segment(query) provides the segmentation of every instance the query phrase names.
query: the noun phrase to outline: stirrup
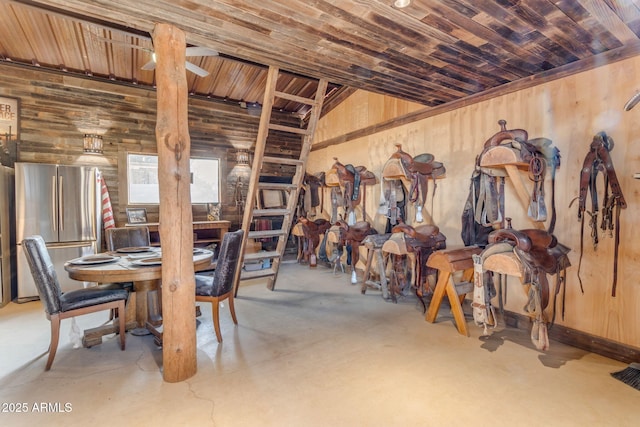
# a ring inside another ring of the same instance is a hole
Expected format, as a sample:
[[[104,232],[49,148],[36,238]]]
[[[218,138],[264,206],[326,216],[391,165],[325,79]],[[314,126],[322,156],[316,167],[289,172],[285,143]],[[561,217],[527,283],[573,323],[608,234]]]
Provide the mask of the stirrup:
[[[416,218],[416,222],[421,223],[423,222],[422,208],[424,208],[421,206],[417,206],[415,220]]]
[[[350,226],[352,226],[356,224],[356,217],[355,210],[351,210],[348,215],[348,219],[347,224]]]

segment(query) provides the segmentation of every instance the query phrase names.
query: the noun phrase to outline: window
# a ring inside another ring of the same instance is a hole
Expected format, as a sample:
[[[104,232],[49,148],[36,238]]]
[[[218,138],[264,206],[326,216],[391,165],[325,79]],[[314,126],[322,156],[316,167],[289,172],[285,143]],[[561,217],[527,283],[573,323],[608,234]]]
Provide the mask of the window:
[[[134,154],[128,153],[127,161],[128,205],[148,205],[159,204],[158,159],[158,155],[140,154]],[[191,184],[191,204],[219,203],[219,159],[190,158]]]

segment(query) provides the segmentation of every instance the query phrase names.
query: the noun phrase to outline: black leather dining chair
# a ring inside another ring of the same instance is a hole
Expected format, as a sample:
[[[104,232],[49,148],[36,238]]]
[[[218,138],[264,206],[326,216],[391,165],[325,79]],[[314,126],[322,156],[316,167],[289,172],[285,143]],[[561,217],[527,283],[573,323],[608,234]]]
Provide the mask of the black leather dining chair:
[[[150,245],[150,239],[149,228],[146,226],[136,226],[134,227],[124,227],[110,228],[105,230],[105,234],[106,246],[108,251],[115,251],[115,250],[127,247],[144,247]]]
[[[218,343],[222,341],[219,322],[219,303],[227,299],[234,324],[238,324],[235,311],[234,302],[234,287],[236,268],[239,262],[241,245],[244,231],[240,230],[225,233],[223,238],[217,260],[215,272],[211,275],[195,274],[196,294],[196,301],[201,302],[210,302],[212,306],[213,325]]]
[[[61,320],[104,310],[115,310],[117,316],[122,316],[118,319],[121,349],[125,350],[125,323],[124,319],[125,303],[128,297],[128,292],[122,289],[108,290],[110,289],[91,288],[81,289],[62,293],[55,269],[42,236],[32,236],[25,238],[22,242],[31,273],[34,279],[40,299],[43,304],[47,317],[51,323],[51,339],[49,349],[49,356],[46,364],[45,372],[51,368],[58,346]]]
[[[128,247],[141,247],[150,246],[150,235],[148,226],[137,226],[133,227],[120,227],[110,228],[105,230],[105,239],[107,251],[111,252]],[[131,282],[115,282],[113,283],[102,283],[97,286],[103,289],[123,289],[130,292],[134,291],[134,284]],[[113,320],[114,314],[112,310],[109,320]]]

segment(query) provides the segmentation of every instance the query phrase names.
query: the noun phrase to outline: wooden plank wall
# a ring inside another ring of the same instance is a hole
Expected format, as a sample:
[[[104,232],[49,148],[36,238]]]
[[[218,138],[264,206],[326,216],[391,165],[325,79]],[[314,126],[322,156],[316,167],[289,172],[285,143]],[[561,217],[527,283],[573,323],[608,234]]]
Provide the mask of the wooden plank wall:
[[[568,270],[567,309],[564,321],[558,314],[557,322],[571,328],[640,348],[640,267],[640,229],[637,225],[640,215],[640,180],[633,180],[633,174],[640,171],[640,106],[626,113],[622,106],[640,87],[640,57],[637,57],[463,107],[459,109],[343,143],[312,151],[309,161],[309,172],[329,170],[336,155],[343,164],[363,165],[378,174],[394,149],[394,142],[402,143],[405,150],[414,155],[428,151],[445,164],[447,170],[446,179],[439,180],[433,212],[435,222],[446,236],[448,247],[461,246],[460,219],[476,157],[486,140],[499,130],[497,120],[506,119],[508,128],[525,128],[530,138],[543,137],[550,138],[561,151],[562,165],[558,172],[556,193],[558,217],[555,233],[560,241],[573,249],[569,257],[573,266]],[[584,284],[584,295],[580,292],[577,274],[580,240],[580,224],[577,219],[577,206],[569,207],[570,202],[578,195],[580,170],[593,135],[603,130],[615,140],[615,146],[611,154],[628,206],[621,214],[622,241],[620,245],[618,293],[615,298],[611,296],[613,265],[613,238],[602,237],[596,253],[591,246],[588,227],[581,273]],[[392,112],[402,108],[388,109],[389,99],[381,96],[358,93],[351,96],[358,102],[357,109],[349,102],[343,103],[323,118],[315,140],[322,147],[322,142],[354,131],[354,124],[363,128],[379,121],[393,119]],[[512,217],[515,228],[533,228],[517,198],[512,185],[507,183],[506,214]],[[519,283],[512,280],[509,284],[508,310],[521,314],[526,299]],[[373,216],[378,205],[380,188],[376,186],[367,189],[367,213]]]
[[[155,91],[129,85],[118,85],[59,73],[45,72],[32,68],[4,64],[0,65],[0,96],[20,98],[20,139],[17,160],[27,162],[92,165],[99,167],[107,182],[117,225],[126,224],[126,201],[120,197],[125,183],[123,171],[118,172],[118,161],[127,151],[156,153],[155,127],[156,119],[156,96]],[[235,148],[250,148],[255,142],[260,117],[250,115],[236,103],[225,103],[198,98],[190,98],[189,111],[189,124],[193,156],[217,157],[221,159],[222,205],[222,218],[230,220],[236,228],[242,219],[240,210],[236,207],[234,197],[238,178],[243,179],[245,194],[250,168],[235,165]],[[300,141],[275,132],[270,135],[269,155],[298,157]],[[89,155],[82,152],[83,134],[94,130],[104,134],[104,155]],[[206,220],[206,210],[204,205],[194,205],[194,220]],[[285,114],[277,119],[283,123],[298,125],[300,120]],[[149,221],[158,221],[158,207],[147,207]],[[283,172],[276,167],[262,172],[277,176]]]

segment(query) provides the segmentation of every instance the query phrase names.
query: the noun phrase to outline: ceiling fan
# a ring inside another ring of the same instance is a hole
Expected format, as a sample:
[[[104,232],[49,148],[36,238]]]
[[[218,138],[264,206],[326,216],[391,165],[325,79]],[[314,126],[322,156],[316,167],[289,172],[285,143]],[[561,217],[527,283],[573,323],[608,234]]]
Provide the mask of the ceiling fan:
[[[213,49],[205,47],[192,46],[186,48],[186,57],[194,57],[215,56],[219,55],[217,51]],[[202,68],[192,63],[193,62],[185,61],[185,67],[186,69],[201,77],[205,77],[210,73]],[[152,59],[141,67],[142,70],[151,70],[155,69],[156,65],[156,54],[152,50]]]
[[[107,38],[96,34],[90,33],[93,37],[100,41],[114,44],[118,44],[148,52],[152,55],[152,59],[141,67],[142,70],[154,70],[156,66],[156,60],[155,51],[147,46],[111,38]],[[192,57],[217,56],[220,54],[215,50],[207,47],[189,46],[186,49],[186,57]],[[202,68],[186,60],[185,65],[186,69],[201,77],[206,77],[209,73]],[[138,38],[142,43],[147,44],[150,39],[146,39]]]

